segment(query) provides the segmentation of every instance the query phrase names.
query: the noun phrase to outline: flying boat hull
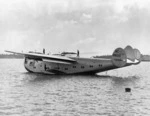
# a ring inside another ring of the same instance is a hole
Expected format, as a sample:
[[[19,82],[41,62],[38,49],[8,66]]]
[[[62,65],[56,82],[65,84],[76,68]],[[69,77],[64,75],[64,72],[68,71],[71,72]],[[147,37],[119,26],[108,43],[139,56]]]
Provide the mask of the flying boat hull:
[[[134,49],[130,46],[125,47],[127,48],[121,49],[123,48],[118,48],[114,50],[113,54],[108,56],[102,56],[90,58],[85,58],[79,57],[79,50],[76,57],[70,57],[54,55],[50,55],[35,53],[21,53],[17,52],[7,51],[6,52],[17,54],[24,55],[25,59],[24,64],[25,69],[30,72],[34,73],[51,74],[94,74],[110,70],[124,67],[132,65],[136,65],[140,63],[141,61],[141,54],[138,49]]]

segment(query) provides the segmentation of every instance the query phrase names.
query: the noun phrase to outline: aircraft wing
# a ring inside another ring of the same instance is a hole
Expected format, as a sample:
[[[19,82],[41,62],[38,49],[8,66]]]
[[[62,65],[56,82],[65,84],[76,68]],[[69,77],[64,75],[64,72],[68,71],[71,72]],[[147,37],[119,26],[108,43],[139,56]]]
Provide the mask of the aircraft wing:
[[[77,62],[76,61],[76,60],[63,56],[48,55],[44,54],[30,53],[24,53],[18,52],[8,51],[6,50],[5,52],[16,54],[20,55],[24,55],[26,57],[36,59],[41,59],[46,62],[50,62],[61,63],[68,64]]]

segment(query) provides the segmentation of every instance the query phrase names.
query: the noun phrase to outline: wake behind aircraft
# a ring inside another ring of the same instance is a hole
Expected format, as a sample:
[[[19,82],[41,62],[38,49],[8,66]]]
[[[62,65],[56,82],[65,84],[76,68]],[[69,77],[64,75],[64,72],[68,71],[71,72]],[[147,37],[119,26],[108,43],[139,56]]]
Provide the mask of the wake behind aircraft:
[[[24,55],[25,59],[24,64],[25,69],[30,72],[34,73],[51,74],[94,74],[102,72],[119,68],[128,67],[126,66],[136,65],[142,62],[142,56],[139,50],[138,49],[134,49],[130,46],[128,46],[123,49],[124,48],[119,48],[115,49],[112,55],[104,56],[97,56],[89,58],[84,58],[79,56],[79,51],[76,52],[78,53],[70,52],[72,53],[66,52],[64,52],[61,54],[46,55],[45,53],[45,49],[44,48],[43,53],[37,53],[33,52],[25,53],[9,51],[4,51],[7,52],[20,55]],[[67,56],[69,54],[76,54],[76,56],[75,57]]]

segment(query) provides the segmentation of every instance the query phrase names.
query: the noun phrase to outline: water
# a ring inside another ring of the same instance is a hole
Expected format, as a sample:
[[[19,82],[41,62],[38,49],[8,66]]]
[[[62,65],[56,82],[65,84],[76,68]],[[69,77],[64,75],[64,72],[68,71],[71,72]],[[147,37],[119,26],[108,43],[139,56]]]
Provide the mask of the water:
[[[110,71],[106,73],[101,73],[96,76],[74,76],[76,75],[68,76],[61,76],[33,74],[29,73],[24,69],[23,64],[23,60],[13,59],[1,59],[0,62],[0,116],[62,116],[116,116],[150,116],[150,76],[150,63],[143,63],[139,65],[120,69],[118,70]],[[131,87],[131,92],[126,94],[125,89],[126,87]]]

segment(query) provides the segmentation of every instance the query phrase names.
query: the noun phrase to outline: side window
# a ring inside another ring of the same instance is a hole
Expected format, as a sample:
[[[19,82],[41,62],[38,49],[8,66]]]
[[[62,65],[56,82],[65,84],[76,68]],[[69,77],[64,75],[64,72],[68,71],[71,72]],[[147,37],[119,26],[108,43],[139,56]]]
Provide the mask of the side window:
[[[102,67],[102,64],[99,64],[99,67]]]
[[[65,70],[68,70],[68,68],[65,68]]]
[[[35,65],[35,61],[31,61],[29,65],[34,67]]]
[[[55,68],[58,70],[61,68],[57,67]]]
[[[50,66],[49,68],[45,63],[44,67],[45,71],[46,71],[50,70]]]
[[[84,68],[84,66],[81,66],[81,68]]]
[[[73,68],[76,68],[76,66],[73,66]]]
[[[93,68],[93,65],[90,65],[90,68]]]
[[[26,65],[28,61],[25,57],[25,63]]]

